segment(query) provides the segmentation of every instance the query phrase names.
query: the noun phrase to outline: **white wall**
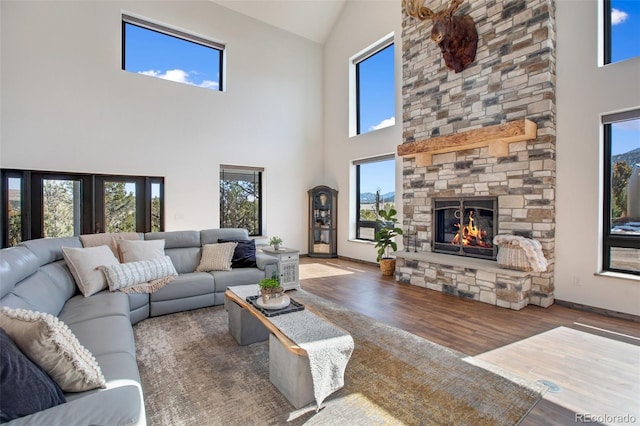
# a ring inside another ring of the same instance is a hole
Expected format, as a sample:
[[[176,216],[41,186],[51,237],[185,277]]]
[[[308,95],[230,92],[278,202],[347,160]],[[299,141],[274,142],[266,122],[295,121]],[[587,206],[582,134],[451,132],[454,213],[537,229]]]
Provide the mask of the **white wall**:
[[[598,68],[598,18],[597,1],[557,0],[557,224],[556,247],[556,299],[633,314],[640,315],[640,279],[615,278],[597,275],[601,268],[601,252],[602,142],[600,135],[600,114],[640,107],[640,57]]]
[[[401,31],[401,1],[373,1],[348,1],[345,6],[324,47],[324,156],[326,184],[338,190],[338,255],[375,263],[376,253],[373,243],[355,242],[348,237],[353,236],[356,210],[355,203],[355,184],[351,161],[396,152],[397,146],[402,143],[402,54]],[[349,59],[356,54],[392,32],[395,32],[396,125],[349,138]],[[402,219],[402,192],[401,159],[397,159],[396,176],[396,204],[399,218]],[[397,241],[402,244],[400,236]]]
[[[211,228],[219,226],[219,206],[218,174],[220,164],[264,166],[265,234],[282,236],[286,245],[306,250],[307,208],[307,189],[322,181],[322,46],[249,18],[210,2],[166,1],[60,1],[30,2],[2,0],[1,5],[1,89],[2,93],[0,163],[1,168],[15,168],[117,174],[165,176],[166,230]],[[122,10],[227,43],[227,90],[223,93],[121,71],[121,16]]]

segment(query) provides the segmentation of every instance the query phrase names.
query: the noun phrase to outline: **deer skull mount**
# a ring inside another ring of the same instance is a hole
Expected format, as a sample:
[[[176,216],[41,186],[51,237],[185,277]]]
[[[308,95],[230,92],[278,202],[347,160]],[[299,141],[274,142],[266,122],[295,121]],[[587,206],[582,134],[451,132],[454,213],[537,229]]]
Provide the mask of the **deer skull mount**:
[[[449,69],[459,73],[475,60],[478,40],[478,36],[473,19],[469,15],[459,16],[452,15],[464,0],[451,0],[451,4],[445,9],[436,13],[424,6],[424,0],[403,0],[403,6],[409,15],[422,21],[429,20],[433,21],[431,40],[440,47],[445,63]]]

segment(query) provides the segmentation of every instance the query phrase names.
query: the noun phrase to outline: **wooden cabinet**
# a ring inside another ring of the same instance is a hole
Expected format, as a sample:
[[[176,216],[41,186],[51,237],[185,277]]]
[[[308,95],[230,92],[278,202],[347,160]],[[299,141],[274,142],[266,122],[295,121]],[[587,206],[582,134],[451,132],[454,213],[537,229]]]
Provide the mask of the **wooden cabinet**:
[[[327,186],[316,186],[308,191],[309,199],[309,218],[308,255],[311,257],[337,257],[337,197],[338,191]]]

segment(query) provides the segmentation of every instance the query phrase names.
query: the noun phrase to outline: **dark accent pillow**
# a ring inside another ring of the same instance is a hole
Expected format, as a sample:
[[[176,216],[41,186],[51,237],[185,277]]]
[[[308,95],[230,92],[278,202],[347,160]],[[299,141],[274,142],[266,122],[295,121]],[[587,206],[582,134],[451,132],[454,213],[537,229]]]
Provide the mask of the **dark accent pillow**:
[[[4,422],[50,408],[66,402],[63,392],[52,378],[37,365],[24,355],[2,328],[0,328],[0,422]]]
[[[232,260],[231,268],[235,268],[256,267],[256,255],[255,240],[238,240],[218,239],[218,243],[235,242],[237,243]]]

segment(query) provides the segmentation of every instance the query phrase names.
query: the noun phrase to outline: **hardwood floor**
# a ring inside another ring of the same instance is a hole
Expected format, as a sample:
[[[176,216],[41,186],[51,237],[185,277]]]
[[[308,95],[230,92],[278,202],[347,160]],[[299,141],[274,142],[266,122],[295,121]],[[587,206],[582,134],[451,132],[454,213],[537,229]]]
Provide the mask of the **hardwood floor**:
[[[303,257],[300,262],[300,286],[305,290],[380,321],[407,331],[470,356],[475,356],[484,353],[561,326],[588,332],[635,345],[640,345],[640,323],[557,305],[546,308],[529,306],[519,311],[515,311],[478,302],[459,298],[434,291],[396,282],[393,277],[382,277],[376,264],[361,263],[343,259],[323,259]],[[575,424],[575,413],[542,399],[521,424],[528,425],[552,424],[556,425]]]

